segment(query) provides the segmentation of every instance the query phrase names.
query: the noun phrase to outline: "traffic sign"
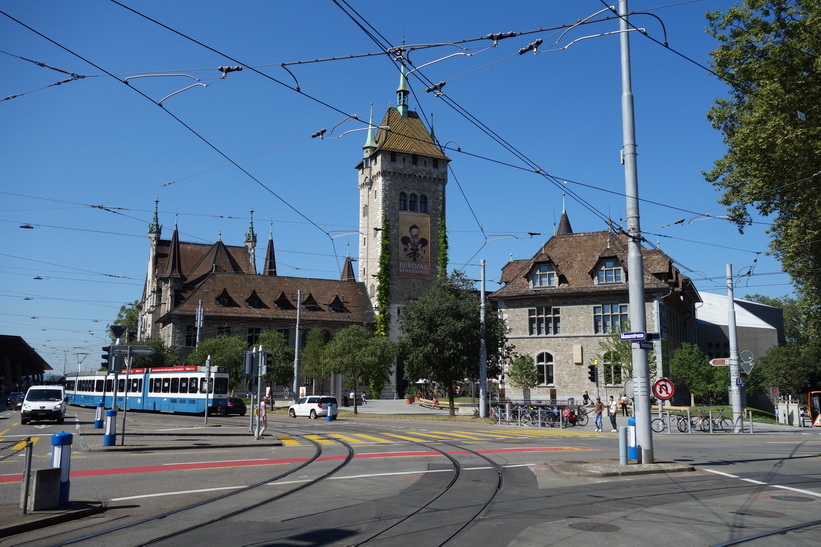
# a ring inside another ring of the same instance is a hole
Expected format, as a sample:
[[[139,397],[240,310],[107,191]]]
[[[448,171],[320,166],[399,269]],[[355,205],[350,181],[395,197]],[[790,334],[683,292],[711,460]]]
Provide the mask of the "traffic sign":
[[[113,345],[111,348],[111,354],[115,356],[120,356],[143,357],[149,356],[154,354],[155,350],[149,346],[141,345]]]
[[[736,378],[736,386],[739,387],[743,387],[744,385],[744,379],[740,377]]]
[[[620,341],[635,341],[646,340],[647,336],[647,333],[642,331],[635,332],[624,332],[619,334]]]
[[[710,359],[710,364],[713,366],[729,366],[730,364],[730,360],[725,358],[718,358],[714,359]]]
[[[652,389],[653,393],[658,399],[665,400],[672,398],[675,390],[674,385],[672,381],[666,378],[659,378],[654,384]]]
[[[639,341],[638,344],[640,349],[648,350],[652,350],[653,348],[653,342],[649,341]]]

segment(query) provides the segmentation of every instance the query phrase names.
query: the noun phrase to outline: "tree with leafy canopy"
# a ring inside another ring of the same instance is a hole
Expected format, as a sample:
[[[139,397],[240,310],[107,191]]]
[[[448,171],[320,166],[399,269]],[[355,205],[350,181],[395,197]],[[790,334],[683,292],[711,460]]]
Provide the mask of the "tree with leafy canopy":
[[[778,387],[781,395],[804,398],[809,390],[818,388],[821,384],[821,341],[814,341],[805,346],[791,345],[773,348],[764,357],[755,360],[755,366],[746,381],[747,392],[769,392],[770,387]]]
[[[533,357],[529,355],[521,355],[514,358],[508,370],[507,374],[508,380],[510,384],[526,393],[531,389],[538,385],[539,377]]]
[[[232,391],[238,387],[242,387],[245,379],[243,370],[244,362],[244,351],[249,348],[246,339],[241,336],[232,336],[223,334],[217,337],[206,339],[199,343],[186,360],[186,364],[194,366],[204,366],[207,358],[210,354],[212,367],[225,367],[229,374],[229,389]]]
[[[263,350],[268,353],[267,372],[263,379],[264,385],[282,385],[287,386],[291,384],[293,379],[294,361],[294,350],[288,346],[288,341],[282,333],[275,331],[265,331],[260,334],[256,346],[262,346]]]
[[[710,365],[709,358],[701,352],[698,346],[684,342],[675,352],[670,362],[670,376],[675,384],[686,386],[691,393],[691,406],[695,405],[696,398],[712,403],[717,403],[724,399],[729,385],[729,375],[727,367],[715,367]]]
[[[712,54],[712,66],[717,75],[730,86],[729,97],[717,99],[707,115],[714,127],[723,133],[727,151],[705,175],[707,179],[723,192],[720,203],[729,207],[730,218],[742,229],[752,223],[751,208],[766,216],[773,216],[770,248],[794,283],[806,320],[806,335],[813,338],[821,335],[821,238],[821,194],[818,190],[821,179],[821,57],[821,4],[816,0],[746,0],[725,10],[708,13],[708,32],[721,44]]]
[[[360,386],[371,381],[374,377],[387,378],[390,371],[395,354],[394,344],[385,336],[376,336],[370,331],[361,325],[352,325],[336,333],[332,340],[327,344],[323,352],[323,359],[330,370],[343,375],[343,383],[357,391]],[[358,413],[357,400],[354,396],[354,414]]]
[[[454,396],[454,385],[466,378],[479,378],[480,334],[480,296],[473,288],[473,282],[462,273],[454,272],[450,277],[437,279],[432,289],[416,300],[408,302],[399,318],[400,327],[403,334],[399,341],[401,354],[405,357],[405,378],[414,382],[421,377],[445,387],[448,396],[450,415],[455,415]],[[493,358],[507,346],[506,339],[507,327],[498,313],[488,312],[486,316],[486,347],[489,362],[500,363]],[[488,369],[488,376],[497,375],[500,371]]]
[[[324,349],[328,342],[324,331],[319,328],[310,328],[305,335],[305,343],[300,353],[300,371],[303,377],[316,382],[318,379],[321,383],[320,392],[324,392],[324,383],[331,373],[328,369],[322,357]],[[316,388],[313,393],[317,393]]]
[[[110,327],[113,325],[117,325],[126,327],[127,331],[130,336],[136,336],[138,327],[139,315],[138,301],[135,301],[121,306],[118,312],[117,316],[112,325],[108,325],[108,331],[112,341],[116,341],[116,336],[111,332]],[[121,341],[125,342],[125,338]]]
[[[600,377],[608,379],[617,385],[625,382],[633,377],[632,365],[633,342],[620,339],[620,333],[630,332],[630,325],[628,320],[621,324],[619,329],[611,331],[606,339],[599,342],[600,353],[594,357],[599,360],[600,367],[612,367],[609,379],[607,373],[602,370],[599,371]],[[650,349],[647,355],[650,381],[656,376],[656,352]]]
[[[810,343],[811,339],[808,331],[807,318],[803,311],[801,303],[797,299],[788,297],[780,297],[774,298],[756,294],[752,295],[747,295],[743,298],[749,301],[780,308],[783,313],[785,339],[787,344],[796,345],[806,345]]]

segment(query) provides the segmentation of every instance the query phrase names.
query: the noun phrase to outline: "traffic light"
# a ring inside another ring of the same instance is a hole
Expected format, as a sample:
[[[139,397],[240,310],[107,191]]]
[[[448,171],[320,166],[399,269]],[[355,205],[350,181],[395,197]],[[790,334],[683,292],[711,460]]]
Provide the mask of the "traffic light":
[[[598,377],[597,365],[588,365],[588,372],[589,380],[594,383],[597,383]]]
[[[104,353],[102,355],[102,359],[101,368],[108,370],[110,365],[111,358],[110,351],[112,346],[103,346],[102,349]]]

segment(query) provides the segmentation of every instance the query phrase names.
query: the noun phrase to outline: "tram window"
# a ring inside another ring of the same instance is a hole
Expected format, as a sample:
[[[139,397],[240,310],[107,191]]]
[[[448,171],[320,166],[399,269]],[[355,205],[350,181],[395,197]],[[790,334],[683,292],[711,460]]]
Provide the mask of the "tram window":
[[[118,387],[118,392],[124,392],[125,390],[125,380],[123,379],[118,379],[118,383],[117,381]]]
[[[113,390],[113,380],[111,379],[107,379],[105,382],[105,391],[108,392],[112,392]]]
[[[135,391],[138,392],[142,392],[143,386],[143,380],[142,378],[138,378],[135,382],[136,387]]]
[[[172,378],[171,381],[171,393],[179,393],[179,378]]]
[[[228,393],[228,378],[217,377],[215,387],[216,393],[221,395]]]
[[[190,378],[189,385],[189,393],[197,393],[197,389],[198,379],[196,378]]]
[[[154,383],[153,392],[155,393],[159,393],[161,392],[162,380],[161,378],[155,378],[152,380]]]
[[[168,378],[163,378],[162,381],[162,392],[165,393],[169,393],[170,387],[170,379]]]
[[[104,380],[100,379],[95,381],[95,387],[94,391],[97,392],[102,392],[103,390],[103,381]]]
[[[190,380],[186,377],[182,377],[184,378],[180,378],[180,383],[179,387],[180,393],[188,393],[188,380]]]
[[[66,382],[66,390],[69,391],[75,391],[75,381],[71,380]]]

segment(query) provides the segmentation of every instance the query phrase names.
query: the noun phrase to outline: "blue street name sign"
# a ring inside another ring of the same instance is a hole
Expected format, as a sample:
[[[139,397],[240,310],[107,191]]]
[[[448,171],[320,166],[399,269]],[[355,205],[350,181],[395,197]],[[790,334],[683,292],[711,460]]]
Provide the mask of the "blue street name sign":
[[[647,336],[646,332],[641,331],[639,332],[630,332],[620,333],[619,336],[620,340],[625,341],[637,341],[646,340]]]
[[[638,341],[639,348],[641,349],[648,350],[652,350],[653,348],[653,343],[650,341]]]

